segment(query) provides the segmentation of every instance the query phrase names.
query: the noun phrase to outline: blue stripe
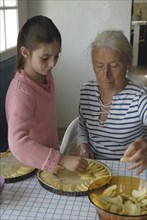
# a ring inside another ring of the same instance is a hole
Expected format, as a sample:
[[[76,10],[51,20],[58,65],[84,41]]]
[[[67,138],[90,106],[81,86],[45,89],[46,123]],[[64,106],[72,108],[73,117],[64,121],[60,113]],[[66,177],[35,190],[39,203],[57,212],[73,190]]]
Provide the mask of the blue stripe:
[[[109,158],[117,159],[121,156],[128,145],[133,141],[138,138],[147,136],[147,89],[141,86],[137,86],[132,82],[130,81],[126,88],[118,94],[113,97],[112,105],[110,110],[110,114],[107,116],[107,120],[103,128],[99,126],[99,120],[100,108],[98,100],[100,96],[98,89],[97,81],[90,81],[82,86],[81,90],[80,99],[80,108],[79,115],[80,125],[77,130],[79,133],[77,136],[77,144],[88,140],[89,139],[89,144],[95,153],[97,158]],[[87,135],[87,128],[89,131],[89,137]],[[85,123],[87,123],[88,128],[85,127]]]

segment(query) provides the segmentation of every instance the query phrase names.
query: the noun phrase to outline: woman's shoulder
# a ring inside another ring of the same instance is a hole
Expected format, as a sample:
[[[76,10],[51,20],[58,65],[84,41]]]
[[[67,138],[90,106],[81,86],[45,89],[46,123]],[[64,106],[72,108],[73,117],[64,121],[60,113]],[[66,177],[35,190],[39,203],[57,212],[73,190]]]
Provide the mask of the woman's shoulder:
[[[147,94],[147,87],[137,84],[134,82],[130,80],[129,80],[128,84],[125,90],[128,92],[130,92],[132,94],[133,93],[137,95],[140,95]]]
[[[98,86],[98,85],[96,80],[90,80],[85,83],[83,85],[82,83],[81,90],[88,89],[94,90],[99,87]]]

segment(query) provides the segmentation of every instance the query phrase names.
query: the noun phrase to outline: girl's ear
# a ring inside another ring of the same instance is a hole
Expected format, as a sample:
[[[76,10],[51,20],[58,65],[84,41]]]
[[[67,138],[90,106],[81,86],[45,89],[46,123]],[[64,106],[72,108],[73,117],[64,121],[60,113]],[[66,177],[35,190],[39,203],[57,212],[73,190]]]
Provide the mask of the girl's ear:
[[[22,46],[20,50],[23,57],[26,59],[28,58],[30,53],[29,52],[29,51],[26,47]]]

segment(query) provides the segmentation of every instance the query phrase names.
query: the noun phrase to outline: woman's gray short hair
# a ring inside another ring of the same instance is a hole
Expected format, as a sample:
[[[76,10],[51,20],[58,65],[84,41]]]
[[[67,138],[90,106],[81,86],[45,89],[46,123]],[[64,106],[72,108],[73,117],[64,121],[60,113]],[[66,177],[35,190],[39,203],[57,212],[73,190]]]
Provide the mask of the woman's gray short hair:
[[[114,50],[119,52],[125,60],[131,64],[132,64],[132,47],[129,42],[125,35],[124,35],[122,31],[114,30],[106,30],[97,35],[97,36],[93,42],[91,44],[91,55],[92,53],[94,48],[99,47],[108,47]]]

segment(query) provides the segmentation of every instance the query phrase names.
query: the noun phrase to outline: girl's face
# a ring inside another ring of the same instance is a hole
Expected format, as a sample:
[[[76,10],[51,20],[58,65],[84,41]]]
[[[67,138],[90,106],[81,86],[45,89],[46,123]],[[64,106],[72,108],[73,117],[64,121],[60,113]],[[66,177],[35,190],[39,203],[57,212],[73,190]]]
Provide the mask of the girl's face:
[[[97,81],[99,85],[102,89],[108,89],[121,90],[123,87],[125,83],[125,78],[127,70],[128,68],[129,70],[130,66],[122,57],[120,53],[110,48],[104,47],[100,47],[102,48],[94,48],[92,55],[93,68],[96,76]]]
[[[26,63],[24,69],[30,76],[33,79],[37,81],[42,82],[43,78],[42,76],[46,76],[50,74],[52,69],[56,64],[58,60],[61,49],[60,44],[56,41],[53,42],[48,44],[40,44],[38,48],[30,53],[27,48],[23,47],[21,49],[22,54],[25,58],[26,59]]]

